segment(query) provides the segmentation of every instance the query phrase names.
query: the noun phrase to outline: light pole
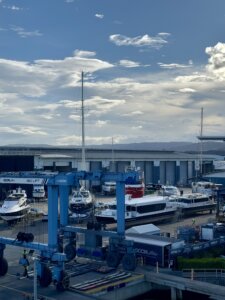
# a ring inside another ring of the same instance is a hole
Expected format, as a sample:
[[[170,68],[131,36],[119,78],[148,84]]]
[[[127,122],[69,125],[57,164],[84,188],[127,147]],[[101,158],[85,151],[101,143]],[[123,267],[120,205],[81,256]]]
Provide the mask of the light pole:
[[[37,263],[36,265],[38,258],[36,257],[34,257],[32,258],[34,262],[33,266],[34,270],[34,275],[33,290],[33,299],[35,300],[39,299],[37,297]]]

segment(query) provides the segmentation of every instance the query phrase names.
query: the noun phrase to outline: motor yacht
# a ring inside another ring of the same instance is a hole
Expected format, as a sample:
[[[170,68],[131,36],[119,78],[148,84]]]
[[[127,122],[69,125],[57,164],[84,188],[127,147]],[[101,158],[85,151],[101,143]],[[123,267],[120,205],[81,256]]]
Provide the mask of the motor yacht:
[[[93,199],[92,195],[89,190],[87,190],[83,185],[79,190],[75,190],[72,194],[72,196],[69,203],[69,210],[73,213],[78,214],[76,215],[81,215],[89,213],[92,210],[93,206]]]
[[[44,199],[46,195],[44,187],[44,185],[33,185],[33,189],[32,194],[33,198],[38,200],[43,199]]]
[[[2,206],[0,208],[0,216],[3,220],[9,222],[7,223],[12,223],[22,218],[28,213],[30,209],[30,205],[27,202],[27,198],[26,191],[19,187],[14,190],[13,189],[5,199]]]

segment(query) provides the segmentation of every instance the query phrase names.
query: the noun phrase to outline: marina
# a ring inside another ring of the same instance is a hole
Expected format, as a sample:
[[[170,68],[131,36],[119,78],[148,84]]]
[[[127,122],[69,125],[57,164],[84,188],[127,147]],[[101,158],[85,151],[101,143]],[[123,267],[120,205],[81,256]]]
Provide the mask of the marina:
[[[27,1],[0,0],[2,14],[0,72],[1,143],[0,148],[0,300],[205,300],[225,300],[225,153],[224,118],[225,46],[223,30],[225,2],[204,0],[181,3],[177,1],[101,1],[97,0]]]
[[[195,222],[182,213],[178,218],[157,215],[160,210],[167,209],[172,211],[176,216],[178,209],[170,204],[169,196],[160,196],[156,193],[138,198],[125,193],[125,184],[128,180],[134,182],[140,178],[138,172],[112,173],[72,172],[64,174],[59,173],[48,177],[48,199],[41,201],[29,200],[32,214],[10,227],[2,219],[0,242],[2,254],[0,264],[1,276],[0,280],[7,278],[11,271],[11,256],[6,256],[7,248],[11,249],[16,257],[12,266],[17,271],[13,274],[21,282],[19,290],[26,291],[29,285],[29,298],[34,294],[34,289],[41,291],[42,296],[56,299],[62,291],[64,295],[78,294],[81,299],[87,299],[91,296],[100,299],[114,299],[116,293],[118,300],[125,300],[153,290],[158,283],[150,281],[149,272],[162,273],[168,277],[168,284],[164,284],[165,277],[160,277],[163,288],[169,288],[172,300],[176,300],[187,290],[192,291],[192,287],[180,286],[177,282],[176,275],[181,276],[180,270],[177,269],[179,254],[183,256],[209,250],[225,243],[222,231],[218,228],[216,236],[214,226],[208,226],[216,221],[215,210],[195,211]],[[76,219],[70,218],[70,188],[73,182],[87,178],[96,180],[97,176],[101,176],[108,181],[113,180],[117,181],[116,197],[111,197],[101,194],[95,194],[95,203],[100,202],[109,207],[94,211],[93,217],[87,220]],[[114,209],[115,214],[114,227],[109,222],[99,223],[96,217],[98,213],[108,209]],[[30,262],[28,276],[23,276],[23,268],[27,268],[21,259],[21,252],[15,251],[18,247],[26,250]],[[149,216],[149,207],[153,207],[153,216],[155,213],[156,220],[144,219],[140,226],[135,226],[139,216]],[[149,225],[154,223],[163,227],[166,222],[165,232],[160,227],[160,232],[152,233]],[[35,174],[26,174],[26,180],[32,184],[39,175]],[[34,215],[34,211],[47,213],[47,222],[44,222],[43,213]],[[16,180],[16,174],[8,175],[4,178]],[[207,227],[201,222],[203,218],[207,219]],[[189,225],[185,228],[181,228],[186,220]],[[130,218],[134,224],[125,225]],[[203,236],[210,240],[203,242],[201,240]],[[186,189],[179,197],[187,195]],[[203,231],[199,232],[198,221]],[[7,284],[3,291],[7,291]],[[208,295],[212,293],[208,289]],[[219,294],[216,299],[220,300]],[[190,240],[193,246],[189,245]],[[199,194],[195,194],[197,199]]]
[[[134,290],[138,288],[144,293],[151,290],[151,285],[147,284],[146,278],[154,278],[154,284],[159,284],[161,279],[163,282],[167,276],[168,286],[181,286],[180,274],[174,278],[175,272],[172,277],[170,269],[161,269],[156,270],[156,267],[144,266],[140,260],[135,271],[136,272],[125,272],[119,267],[117,271],[109,268],[102,262],[78,257],[75,262],[70,262],[66,267],[67,272],[71,275],[70,279],[71,281],[69,290],[63,292],[64,299],[71,299],[72,295],[76,295],[76,299],[89,299],[90,295],[98,299],[113,299],[115,291],[117,295],[117,299],[127,299],[128,295],[136,296]],[[9,269],[8,274],[0,279],[0,295],[4,297],[4,295],[11,295],[12,299],[20,298],[32,299],[33,289],[34,269],[34,264],[35,252],[29,256],[30,265],[29,270],[29,278],[23,278],[21,275],[23,271],[21,266],[18,264],[21,254],[14,246],[7,246],[6,257],[9,262]],[[48,224],[40,219],[28,224],[21,222],[12,227],[8,227],[2,220],[0,224],[1,235],[12,237],[16,237],[17,233],[25,228],[27,232],[33,232],[36,241],[41,242],[47,242],[48,238],[47,230]],[[161,231],[169,232],[172,237],[175,234],[176,228],[183,225],[190,225],[192,222],[192,218],[185,218],[184,220],[168,224],[159,225]],[[48,288],[38,287],[38,295],[44,297],[43,299],[60,299],[61,295],[57,293],[54,287],[50,285]],[[196,218],[196,226],[212,221],[215,216],[207,214],[199,214]],[[194,285],[200,288],[200,284],[190,279]],[[44,209],[46,204],[42,202],[42,209]],[[119,271],[120,273],[116,281],[113,276],[117,277]],[[124,278],[120,278],[121,275],[124,274]],[[168,270],[168,275],[164,273]],[[187,280],[183,279],[187,285]],[[211,288],[215,289],[215,285]],[[216,299],[223,299],[218,297]]]

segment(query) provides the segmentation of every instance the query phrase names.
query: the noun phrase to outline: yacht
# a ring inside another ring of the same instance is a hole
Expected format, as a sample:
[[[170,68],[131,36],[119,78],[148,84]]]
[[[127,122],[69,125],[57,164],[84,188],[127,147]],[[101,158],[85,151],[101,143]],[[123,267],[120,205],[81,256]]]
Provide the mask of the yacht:
[[[125,195],[125,221],[126,227],[141,224],[156,222],[165,221],[173,218],[176,214],[177,208],[171,205],[166,197],[160,196],[154,196],[148,195],[138,198],[134,198],[130,195]],[[109,203],[108,202],[108,207],[102,210],[96,211],[95,216],[96,220],[101,223],[106,224],[117,223],[117,205],[116,200]]]
[[[145,187],[144,183],[143,182],[139,182],[137,183],[126,183],[125,186],[125,194],[127,194],[131,195],[132,198],[139,198],[143,196],[144,195]],[[102,186],[102,190],[105,195],[115,195],[116,193],[116,182],[112,181],[108,181],[110,182],[105,182]]]
[[[72,213],[74,218],[81,218],[86,217],[90,215],[94,206],[93,199],[91,192],[87,189],[85,185],[85,181],[81,181],[80,186],[81,186],[79,190],[75,190],[72,194],[72,196],[69,202],[69,209]],[[84,108],[84,103],[83,90],[84,74],[82,71],[81,76],[81,82],[82,86],[81,93],[81,109],[82,131],[82,147],[81,160],[82,158],[81,165],[81,171],[86,171],[86,167],[85,148],[85,131]]]
[[[43,199],[46,197],[45,188],[44,190],[44,185],[33,185],[33,189],[32,194],[33,198],[38,200]]]
[[[140,183],[135,183],[125,184],[125,193],[126,195],[130,195],[132,199],[133,198],[140,198],[144,196],[145,190],[145,186],[143,182],[138,182]]]
[[[87,190],[83,185],[79,190],[75,190],[72,194],[72,196],[69,203],[69,209],[71,212],[72,213],[77,215],[81,215],[89,213],[92,210],[93,206],[93,199],[92,195],[89,190]]]
[[[211,182],[203,181],[199,181],[197,182],[192,182],[192,192],[195,193],[199,193],[204,194],[210,197],[215,197],[217,193],[217,189],[218,190],[224,186],[222,184],[218,184]]]
[[[158,192],[159,195],[166,196],[170,196],[174,195],[179,196],[180,194],[180,190],[175,186],[166,186],[168,185],[164,186],[165,185],[161,186],[161,187]]]
[[[27,198],[26,191],[19,187],[14,190],[11,191],[4,201],[2,206],[0,208],[0,216],[1,218],[9,223],[12,223],[24,217],[30,210],[30,206],[27,202]]]
[[[179,209],[181,215],[188,215],[201,212],[207,212],[212,213],[212,211],[216,209],[216,202],[210,197],[204,194],[198,193],[188,193],[190,194],[185,194],[178,196],[172,196],[168,198],[171,205]]]
[[[115,195],[116,193],[116,182],[114,181],[106,181],[108,182],[104,182],[104,184],[102,186],[102,191],[104,195]]]

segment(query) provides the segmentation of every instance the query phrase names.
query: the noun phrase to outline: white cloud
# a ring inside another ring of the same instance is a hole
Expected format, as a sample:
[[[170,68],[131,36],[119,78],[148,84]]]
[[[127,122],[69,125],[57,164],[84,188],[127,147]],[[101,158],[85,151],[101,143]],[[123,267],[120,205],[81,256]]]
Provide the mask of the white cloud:
[[[108,123],[108,121],[98,120],[97,119],[96,124],[98,127],[102,127]]]
[[[42,32],[41,34],[38,30],[30,31],[26,31],[24,28],[16,26],[12,26],[11,29],[12,31],[16,32],[19,36],[23,38],[32,37],[42,36]]]
[[[103,19],[105,17],[103,16],[105,15],[96,13],[95,16],[96,18]]]
[[[132,68],[139,67],[140,65],[140,63],[139,62],[135,62],[130,60],[120,60],[119,63],[121,66],[128,68]]]
[[[16,61],[4,59],[0,59],[0,111],[1,121],[0,136],[2,144],[11,143],[27,143],[70,144],[76,145],[81,143],[81,76],[80,71],[85,70],[84,92],[86,139],[86,144],[92,144],[111,143],[111,136],[115,137],[115,143],[123,142],[187,140],[194,141],[199,132],[200,124],[200,109],[204,106],[207,134],[222,131],[225,125],[224,100],[224,54],[224,44],[208,48],[209,61],[207,66],[177,67],[175,72],[165,68],[155,72],[140,68],[137,73],[135,69],[121,69],[120,63],[113,65],[106,61],[97,59],[95,52],[79,50],[75,51],[73,56],[56,60]],[[136,62],[126,59],[124,65],[131,65]]]
[[[78,49],[74,51],[74,55],[75,57],[86,58],[92,57],[96,56],[96,52],[88,51],[78,50]]]
[[[47,133],[41,130],[37,127],[31,127],[33,126],[27,127],[16,126],[14,127],[6,127],[2,126],[1,128],[0,126],[0,133],[10,133],[24,135],[31,135],[29,136],[36,135],[48,135]]]
[[[169,42],[166,41],[166,39],[159,35],[152,37],[147,34],[146,34],[142,36],[132,37],[134,38],[129,37],[119,34],[113,34],[115,35],[110,35],[109,39],[110,41],[118,46],[125,46],[144,47],[150,47],[159,49],[160,48]]]
[[[13,5],[11,6],[7,6],[3,5],[2,7],[6,9],[17,11],[22,10],[24,9],[17,6]],[[2,3],[1,1],[0,3]]]
[[[190,63],[189,65],[186,65],[174,63],[167,64],[159,62],[158,65],[162,68],[166,69],[170,69],[185,68],[190,67]]]
[[[183,88],[179,89],[179,92],[186,93],[192,93],[196,92],[196,90],[191,88]]]
[[[132,126],[132,128],[131,126],[132,130],[139,130],[143,128],[140,124],[139,126]]]
[[[207,70],[215,76],[218,80],[223,81],[225,80],[225,43],[217,43],[215,46],[211,47],[207,47],[205,51],[210,57],[208,61]]]

